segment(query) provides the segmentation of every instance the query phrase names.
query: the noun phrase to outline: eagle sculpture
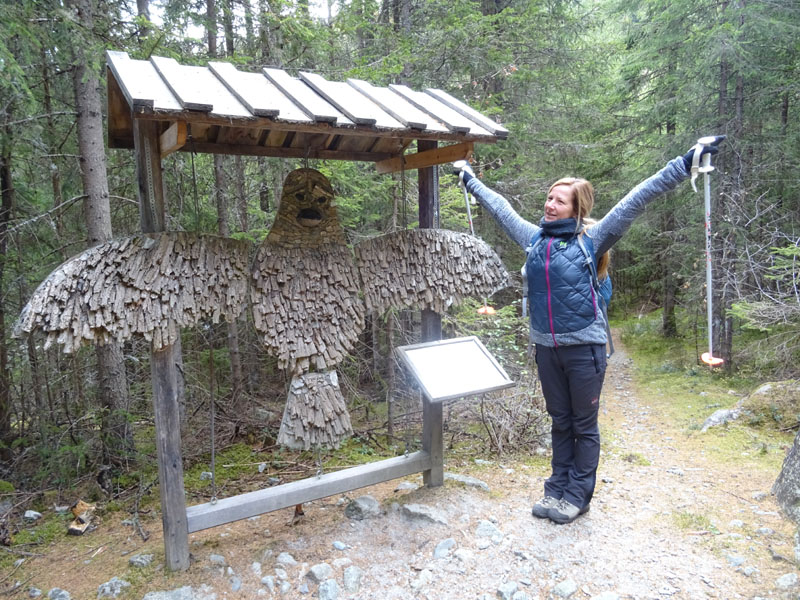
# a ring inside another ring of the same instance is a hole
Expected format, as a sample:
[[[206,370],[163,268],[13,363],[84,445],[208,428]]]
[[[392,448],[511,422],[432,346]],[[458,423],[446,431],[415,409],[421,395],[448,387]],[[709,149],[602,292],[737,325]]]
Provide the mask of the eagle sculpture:
[[[39,330],[46,335],[45,348],[57,342],[68,354],[87,342],[123,341],[133,335],[142,335],[156,351],[177,342],[181,328],[205,321],[235,320],[249,304],[264,347],[293,375],[277,442],[293,449],[335,447],[353,431],[334,368],[354,347],[368,312],[382,313],[390,308],[426,308],[439,312],[468,297],[486,297],[506,285],[508,275],[496,253],[485,242],[464,233],[429,229],[404,230],[370,239],[349,248],[337,216],[333,189],[327,178],[317,170],[305,168],[292,171],[286,178],[275,222],[249,265],[250,244],[211,235],[176,232],[138,235],[98,245],[63,263],[41,283],[22,312],[14,329],[17,336]]]

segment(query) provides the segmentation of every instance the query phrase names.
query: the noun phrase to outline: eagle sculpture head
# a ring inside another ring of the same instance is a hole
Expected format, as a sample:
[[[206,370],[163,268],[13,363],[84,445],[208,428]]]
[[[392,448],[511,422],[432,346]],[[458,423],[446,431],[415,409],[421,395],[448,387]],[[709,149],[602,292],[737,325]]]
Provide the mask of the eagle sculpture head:
[[[302,168],[290,172],[285,179],[281,198],[276,217],[267,239],[268,243],[284,246],[299,247],[313,247],[333,243],[345,243],[345,238],[338,219],[336,208],[333,204],[334,196],[333,188],[326,176],[314,169]]]

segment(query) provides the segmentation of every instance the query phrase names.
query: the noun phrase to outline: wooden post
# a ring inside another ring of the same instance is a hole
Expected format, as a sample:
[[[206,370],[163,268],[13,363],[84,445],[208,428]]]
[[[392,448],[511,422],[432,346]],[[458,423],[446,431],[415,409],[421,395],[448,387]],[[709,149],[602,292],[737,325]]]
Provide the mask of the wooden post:
[[[443,418],[442,403],[433,403],[424,397],[423,402],[423,423],[422,444],[423,450],[429,454],[431,459],[431,469],[423,472],[423,483],[431,488],[443,485]],[[439,203],[438,168],[434,166],[418,169],[419,213],[419,228],[439,228]],[[440,340],[442,336],[441,315],[429,310],[423,310],[421,317],[421,342]],[[418,140],[418,153],[436,149],[438,145],[437,141]]]
[[[186,570],[189,566],[188,530],[182,464],[182,457],[180,433],[179,380],[177,369],[177,352],[174,345],[151,353],[151,374],[153,390],[156,441],[165,554],[167,568],[171,570]],[[158,126],[156,122],[143,122],[133,119],[133,125],[140,207],[140,219],[143,232],[148,233],[164,231],[166,220],[159,143]]]

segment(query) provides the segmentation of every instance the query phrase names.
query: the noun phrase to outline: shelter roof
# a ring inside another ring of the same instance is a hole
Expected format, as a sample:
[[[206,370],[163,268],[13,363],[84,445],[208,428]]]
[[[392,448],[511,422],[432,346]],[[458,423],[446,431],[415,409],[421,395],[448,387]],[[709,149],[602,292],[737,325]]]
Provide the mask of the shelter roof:
[[[508,130],[444,91],[436,89],[417,91],[403,85],[375,86],[363,80],[330,81],[315,73],[301,71],[297,78],[279,68],[264,68],[258,73],[241,71],[228,62],[210,62],[205,66],[183,65],[171,58],[153,56],[148,60],[131,59],[126,52],[108,51],[107,56],[108,86],[108,143],[110,148],[134,148],[134,119],[158,121],[162,156],[177,150],[240,155],[333,159],[377,162],[379,171],[385,172],[440,164],[468,156],[476,142],[491,143],[507,138]],[[448,143],[440,148],[409,156],[403,154],[413,140],[433,140]]]

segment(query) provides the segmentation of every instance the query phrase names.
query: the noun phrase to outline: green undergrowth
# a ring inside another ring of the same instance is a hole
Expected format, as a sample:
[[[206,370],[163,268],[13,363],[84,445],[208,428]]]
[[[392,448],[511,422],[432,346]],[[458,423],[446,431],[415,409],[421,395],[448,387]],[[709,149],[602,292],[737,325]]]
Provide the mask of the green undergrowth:
[[[785,447],[791,444],[795,432],[780,431],[778,427],[753,427],[746,417],[702,431],[705,420],[719,409],[731,409],[763,383],[753,378],[711,369],[700,363],[694,340],[685,338],[665,339],[660,334],[661,312],[655,313],[621,322],[619,327],[627,353],[633,361],[636,392],[641,404],[654,410],[662,420],[664,430],[699,452],[722,461],[735,460],[755,467],[779,471],[785,454]]]

